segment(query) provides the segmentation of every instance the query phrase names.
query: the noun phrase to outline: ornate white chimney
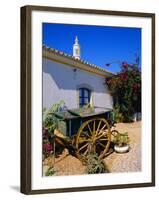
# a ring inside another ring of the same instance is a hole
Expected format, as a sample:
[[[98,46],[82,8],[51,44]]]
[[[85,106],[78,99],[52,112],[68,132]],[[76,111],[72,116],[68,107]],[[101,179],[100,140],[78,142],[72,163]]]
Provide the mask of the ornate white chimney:
[[[76,36],[74,45],[73,46],[73,55],[76,59],[80,59],[80,45],[79,45],[77,36]]]

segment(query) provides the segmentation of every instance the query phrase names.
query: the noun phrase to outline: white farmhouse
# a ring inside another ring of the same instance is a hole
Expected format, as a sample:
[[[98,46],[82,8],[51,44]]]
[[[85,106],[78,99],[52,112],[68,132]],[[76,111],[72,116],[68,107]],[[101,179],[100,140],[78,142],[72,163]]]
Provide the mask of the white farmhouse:
[[[54,103],[59,103],[60,100],[64,100],[65,104],[68,109],[78,108],[89,103],[93,106],[98,107],[111,109],[113,105],[112,97],[105,83],[107,77],[113,76],[113,73],[109,72],[108,71],[97,66],[89,63],[81,59],[80,54],[81,54],[80,50],[80,46],[78,42],[78,38],[76,36],[75,43],[73,46],[73,56],[69,55],[57,50],[44,46],[43,45],[43,50],[42,54],[43,56],[42,60],[43,64],[42,63],[43,69],[43,108],[47,108],[51,107]]]

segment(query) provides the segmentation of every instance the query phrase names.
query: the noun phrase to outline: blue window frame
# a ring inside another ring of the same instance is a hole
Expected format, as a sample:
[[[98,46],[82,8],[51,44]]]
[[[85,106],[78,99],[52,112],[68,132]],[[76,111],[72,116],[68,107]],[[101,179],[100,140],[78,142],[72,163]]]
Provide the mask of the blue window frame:
[[[81,107],[88,104],[89,102],[90,104],[90,95],[91,93],[89,89],[85,88],[80,88],[79,91],[79,106]]]

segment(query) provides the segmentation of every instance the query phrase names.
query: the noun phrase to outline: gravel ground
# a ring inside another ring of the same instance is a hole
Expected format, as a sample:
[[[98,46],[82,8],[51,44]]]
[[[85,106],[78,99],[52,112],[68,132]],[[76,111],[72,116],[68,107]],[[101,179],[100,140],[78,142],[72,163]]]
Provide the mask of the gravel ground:
[[[120,132],[128,132],[128,134],[130,138],[130,150],[128,153],[120,154],[114,152],[110,155],[104,159],[104,161],[111,173],[112,172],[133,172],[140,171],[141,169],[141,122],[135,122],[133,123],[127,123],[129,124],[121,123],[117,124],[116,129]]]
[[[83,165],[80,160],[73,156],[72,156],[69,154],[67,149],[64,149],[63,153],[58,158],[50,157],[46,159],[45,160],[43,163],[43,175],[45,175],[45,173],[48,169],[50,167],[54,167],[55,171],[56,171],[56,175],[77,175],[84,174],[86,170],[86,166]]]
[[[127,153],[123,154],[119,154],[114,152],[105,158],[104,161],[106,164],[110,172],[133,172],[140,171],[141,169],[141,122],[135,122],[133,123],[119,123],[116,125],[116,129],[120,132],[128,132],[128,134],[130,138],[130,151]],[[63,153],[57,158],[50,157],[46,159],[43,163],[43,174],[46,174],[45,173],[49,167],[53,167],[53,165],[56,172],[56,175],[75,175],[84,174],[85,172],[86,167],[82,165],[81,161],[74,157],[70,155],[66,149],[64,149]]]

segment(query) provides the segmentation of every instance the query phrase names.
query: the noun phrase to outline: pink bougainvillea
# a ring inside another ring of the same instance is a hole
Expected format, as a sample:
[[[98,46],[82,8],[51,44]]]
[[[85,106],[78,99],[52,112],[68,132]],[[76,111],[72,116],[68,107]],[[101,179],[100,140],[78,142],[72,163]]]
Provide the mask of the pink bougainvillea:
[[[135,112],[141,112],[141,71],[136,64],[132,65],[131,65],[126,62],[122,62],[121,69],[121,71],[114,76],[106,80],[106,82],[110,90],[114,100],[114,106],[118,106],[119,110],[119,111],[123,116],[124,121],[131,121],[132,117]]]

